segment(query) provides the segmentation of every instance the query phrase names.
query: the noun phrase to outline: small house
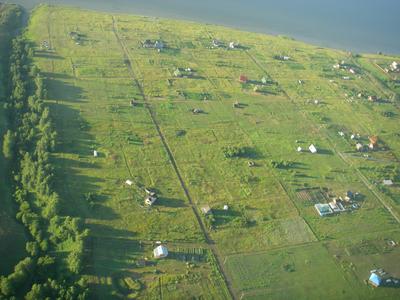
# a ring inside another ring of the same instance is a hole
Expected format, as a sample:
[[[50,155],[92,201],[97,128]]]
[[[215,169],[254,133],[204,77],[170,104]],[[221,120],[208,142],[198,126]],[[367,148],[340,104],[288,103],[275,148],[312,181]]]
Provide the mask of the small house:
[[[320,216],[323,217],[328,215],[333,214],[333,212],[329,204],[325,204],[317,203],[319,204],[315,204],[314,206]]]
[[[95,149],[93,152],[93,156],[96,157],[98,157],[98,153]]]
[[[223,45],[222,42],[216,39],[213,39],[212,42],[212,46],[217,48],[222,46]]]
[[[158,50],[164,49],[165,46],[163,42],[159,40],[157,40],[156,42],[155,40],[154,47],[156,49],[160,49]]]
[[[229,209],[228,205],[224,205],[223,208],[224,211],[228,211]]]
[[[239,80],[241,83],[247,83],[248,81],[248,77],[244,75],[240,75]]]
[[[202,207],[201,206],[201,210],[204,215],[206,215],[210,213],[211,211],[211,209],[209,205],[207,205]]]
[[[151,206],[157,201],[157,197],[155,196],[148,196],[144,199],[146,200],[144,201],[146,206]]]
[[[388,186],[392,186],[393,185],[393,181],[390,179],[387,179],[383,180],[383,185]]]
[[[350,77],[348,76],[343,76],[343,80],[350,80]]]
[[[339,205],[340,202],[334,201],[330,202],[328,203],[330,204],[328,204],[331,209],[334,213],[337,213],[342,211],[343,205],[341,208]]]
[[[126,184],[130,186],[134,185],[133,184],[133,182],[132,181],[128,179],[128,180],[125,181]]]
[[[229,48],[231,49],[235,49],[237,46],[238,45],[234,42],[230,42],[229,44]]]
[[[265,75],[264,78],[263,76],[261,80],[262,84],[266,85],[269,81],[267,77]]]
[[[362,152],[364,147],[361,143],[357,143],[356,146],[356,150],[360,152]]]
[[[369,143],[369,147],[372,151],[373,150],[378,147],[378,137],[376,136],[371,136],[370,138],[369,136],[370,145]]]
[[[346,192],[345,201],[346,201],[348,202],[354,199],[354,195],[352,191],[348,191]]]
[[[174,72],[175,73],[173,73],[175,77],[182,77],[182,73],[178,67]]]
[[[201,109],[196,108],[191,111],[195,114],[199,114],[203,112]]]
[[[377,96],[373,95],[369,95],[371,96],[368,96],[368,101],[375,102],[378,100]]]
[[[356,71],[354,69],[350,68],[349,71],[351,74],[356,74]]]
[[[309,147],[309,151],[314,154],[317,153],[317,149],[312,143]]]
[[[145,188],[145,192],[149,195],[151,196],[155,196],[157,194],[149,188]]]
[[[345,135],[343,131],[339,131],[338,133],[341,137],[345,137],[343,136]]]
[[[158,259],[167,257],[168,255],[168,250],[165,246],[161,245],[160,245],[153,250],[154,257]]]
[[[399,71],[400,68],[398,63],[395,61],[394,60],[390,66],[390,70],[394,72],[397,71]]]
[[[302,147],[297,147],[297,152],[302,152]]]
[[[381,277],[375,273],[371,273],[371,274],[368,281],[371,285],[375,287],[379,287],[382,283],[383,282]]]
[[[248,166],[250,167],[254,167],[255,166],[255,162],[253,161],[248,161]]]
[[[334,64],[333,67],[333,68],[338,70],[339,68],[340,70],[340,64],[336,63],[338,64]]]

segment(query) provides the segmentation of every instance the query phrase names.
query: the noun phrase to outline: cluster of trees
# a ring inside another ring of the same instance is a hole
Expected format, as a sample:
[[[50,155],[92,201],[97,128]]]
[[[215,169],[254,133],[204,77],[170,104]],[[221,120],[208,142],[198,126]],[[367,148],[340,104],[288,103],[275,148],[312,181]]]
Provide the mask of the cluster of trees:
[[[276,168],[282,169],[286,169],[290,168],[294,166],[294,163],[290,161],[281,160],[279,161],[270,161],[270,163],[271,167]]]
[[[222,152],[223,152],[225,158],[229,158],[240,157],[246,156],[246,148],[234,146],[227,146],[222,148]]]
[[[85,238],[89,232],[83,228],[81,220],[74,218],[60,215],[61,200],[58,194],[54,191],[53,184],[54,171],[50,160],[51,154],[55,149],[57,135],[51,120],[49,109],[43,102],[47,94],[43,80],[38,69],[30,64],[33,53],[32,49],[24,39],[20,37],[12,41],[12,52],[9,64],[8,98],[5,106],[10,119],[10,129],[5,135],[2,149],[12,168],[15,201],[18,205],[17,219],[25,226],[29,235],[29,240],[26,245],[26,249],[29,256],[17,264],[13,273],[6,277],[0,277],[0,298],[19,298],[23,296],[27,299],[84,299],[88,297],[88,290],[84,282],[79,275],[82,269]],[[66,260],[53,254],[63,245],[69,252]]]

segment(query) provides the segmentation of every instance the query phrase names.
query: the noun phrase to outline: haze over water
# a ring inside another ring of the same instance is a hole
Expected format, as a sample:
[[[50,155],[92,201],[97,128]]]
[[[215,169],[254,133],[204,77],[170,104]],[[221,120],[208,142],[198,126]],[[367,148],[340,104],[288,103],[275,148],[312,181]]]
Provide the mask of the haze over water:
[[[54,4],[70,5],[85,8],[111,12],[125,13],[181,19],[202,22],[224,25],[249,31],[285,35],[321,46],[330,47],[360,52],[379,52],[400,54],[400,0],[253,0],[54,0],[50,1],[30,0],[15,0],[10,2],[21,4],[29,9],[42,2]]]

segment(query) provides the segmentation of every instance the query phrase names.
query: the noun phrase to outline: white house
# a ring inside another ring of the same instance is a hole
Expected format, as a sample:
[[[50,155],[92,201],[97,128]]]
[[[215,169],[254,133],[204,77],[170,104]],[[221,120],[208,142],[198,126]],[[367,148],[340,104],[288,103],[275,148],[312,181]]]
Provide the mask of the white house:
[[[297,152],[302,152],[302,148],[300,147],[298,147],[297,150]]]
[[[385,179],[387,180],[383,180],[383,185],[389,186],[393,185],[393,181],[389,179]]]
[[[145,205],[150,206],[151,206],[157,201],[157,197],[153,196],[149,196],[145,198]]]
[[[361,143],[357,143],[356,146],[357,151],[362,151],[364,147],[363,146]]]
[[[312,143],[309,147],[309,151],[314,154],[317,153],[317,149]]]
[[[158,259],[160,258],[164,258],[168,256],[168,250],[165,246],[161,245],[160,245],[153,250],[154,257]]]
[[[95,149],[93,152],[93,156],[96,157],[98,157],[98,153]]]
[[[128,179],[128,180],[125,181],[126,184],[130,186],[134,183],[132,181]]]

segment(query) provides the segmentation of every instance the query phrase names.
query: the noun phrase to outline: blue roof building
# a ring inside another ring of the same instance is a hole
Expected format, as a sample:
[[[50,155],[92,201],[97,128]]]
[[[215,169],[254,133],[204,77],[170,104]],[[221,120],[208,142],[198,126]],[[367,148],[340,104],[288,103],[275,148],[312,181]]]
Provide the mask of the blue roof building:
[[[371,275],[369,279],[369,283],[370,283],[375,287],[379,287],[382,283],[383,282],[382,278],[375,273],[371,273]]]

